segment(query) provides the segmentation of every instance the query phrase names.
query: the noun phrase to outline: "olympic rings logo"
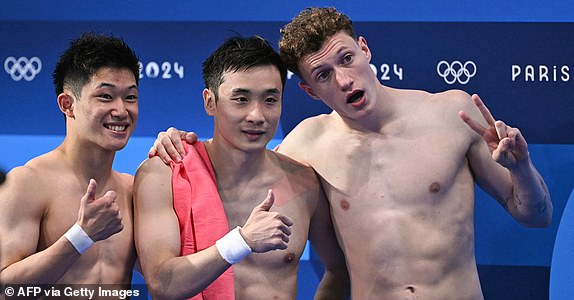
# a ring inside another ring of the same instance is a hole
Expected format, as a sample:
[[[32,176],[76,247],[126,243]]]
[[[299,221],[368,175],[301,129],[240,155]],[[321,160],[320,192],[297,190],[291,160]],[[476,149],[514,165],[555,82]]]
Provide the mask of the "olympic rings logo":
[[[37,57],[33,57],[29,59],[25,57],[21,57],[17,59],[11,56],[6,59],[4,63],[4,67],[5,71],[9,74],[14,81],[19,81],[22,79],[29,81],[33,80],[37,74],[41,71],[42,67],[42,61]]]
[[[464,85],[468,83],[471,78],[475,75],[477,71],[477,67],[473,61],[468,61],[463,64],[459,61],[453,61],[451,65],[446,61],[443,60],[438,63],[437,67],[437,71],[438,75],[444,79],[447,84],[452,84],[456,82]]]

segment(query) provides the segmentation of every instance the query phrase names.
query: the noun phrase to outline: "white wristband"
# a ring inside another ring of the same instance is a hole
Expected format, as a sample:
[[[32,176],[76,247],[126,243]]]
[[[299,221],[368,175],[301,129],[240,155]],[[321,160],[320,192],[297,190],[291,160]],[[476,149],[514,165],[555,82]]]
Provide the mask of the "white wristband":
[[[232,265],[240,261],[252,252],[251,248],[247,244],[241,235],[239,231],[239,226],[232,230],[223,237],[216,241],[216,247],[221,255],[226,261]]]
[[[82,254],[95,243],[86,233],[79,224],[75,223],[64,235],[68,240],[80,254]]]

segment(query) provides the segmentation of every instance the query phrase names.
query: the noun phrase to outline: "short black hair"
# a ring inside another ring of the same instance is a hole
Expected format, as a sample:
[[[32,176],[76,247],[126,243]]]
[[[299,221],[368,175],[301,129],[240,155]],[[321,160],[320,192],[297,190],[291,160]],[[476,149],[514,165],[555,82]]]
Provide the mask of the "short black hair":
[[[272,65],[278,69],[281,77],[283,87],[285,86],[287,70],[279,54],[273,48],[268,41],[259,36],[244,37],[240,36],[235,36],[228,39],[211,54],[203,63],[203,72],[202,72],[204,83],[206,88],[212,90],[217,100],[219,87],[223,82],[225,72],[235,72],[241,70],[247,70],[253,67]]]
[[[134,51],[121,39],[109,36],[89,32],[83,34],[78,38],[72,41],[69,47],[61,56],[56,65],[53,75],[53,79],[55,87],[56,96],[63,92],[65,87],[70,89],[75,97],[79,99],[82,88],[99,69],[103,67],[122,68],[129,69],[133,74],[137,85],[139,78],[139,61]]]

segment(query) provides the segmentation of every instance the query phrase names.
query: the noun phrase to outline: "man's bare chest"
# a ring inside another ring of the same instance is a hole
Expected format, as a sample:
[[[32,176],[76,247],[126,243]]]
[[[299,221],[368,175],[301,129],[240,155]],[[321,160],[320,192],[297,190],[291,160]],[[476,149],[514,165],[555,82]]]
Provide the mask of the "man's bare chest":
[[[320,176],[328,197],[337,194],[349,197],[372,198],[407,199],[409,195],[413,198],[437,195],[445,191],[461,176],[461,172],[468,171],[468,163],[466,159],[466,154],[469,146],[464,140],[457,142],[454,138],[430,132],[423,135],[409,135],[391,138],[377,138],[349,139],[347,143],[329,143],[329,149],[325,148],[320,151],[323,155],[314,155],[311,164]]]

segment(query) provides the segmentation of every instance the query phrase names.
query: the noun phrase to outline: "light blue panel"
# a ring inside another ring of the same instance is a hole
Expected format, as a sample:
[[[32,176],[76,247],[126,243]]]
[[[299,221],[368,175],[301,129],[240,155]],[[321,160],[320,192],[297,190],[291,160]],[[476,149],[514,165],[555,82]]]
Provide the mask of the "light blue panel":
[[[570,300],[574,294],[574,189],[573,189],[562,215],[555,242],[550,275],[550,300]]]
[[[35,157],[50,151],[57,147],[63,140],[64,136],[40,136],[18,135],[0,135],[0,158],[1,156],[0,167],[6,172],[17,166],[24,165],[26,162]],[[153,143],[154,138],[148,138],[132,137],[126,147],[117,153],[113,168],[119,172],[134,174],[137,167],[147,156],[147,152]]]
[[[153,144],[155,138],[149,137],[134,137],[132,136],[129,141],[125,148],[120,151],[116,153],[116,156],[114,160],[113,169],[120,172],[135,175],[135,172],[140,164],[147,158],[148,151]]]
[[[0,135],[0,168],[6,172],[17,166],[23,165],[30,159],[47,152],[55,148],[63,141],[64,137],[62,136],[49,136],[41,135],[43,136],[20,135]]]

